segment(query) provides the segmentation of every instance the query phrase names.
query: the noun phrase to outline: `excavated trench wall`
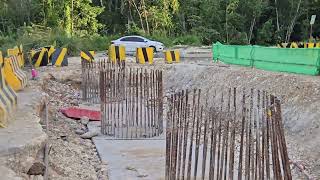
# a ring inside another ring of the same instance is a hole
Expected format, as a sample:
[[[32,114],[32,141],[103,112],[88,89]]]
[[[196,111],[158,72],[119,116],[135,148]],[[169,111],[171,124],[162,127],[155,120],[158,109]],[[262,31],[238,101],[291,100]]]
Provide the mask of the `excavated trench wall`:
[[[41,116],[43,109],[43,98],[40,92],[36,90],[28,89],[18,93],[18,106],[13,117],[12,118],[8,127],[0,130],[0,173],[2,176],[0,179],[20,179],[17,177],[27,178],[31,168],[36,162],[42,164],[43,158],[43,149],[45,144],[47,140],[47,135],[43,132],[41,124],[40,125],[41,120],[40,116]]]

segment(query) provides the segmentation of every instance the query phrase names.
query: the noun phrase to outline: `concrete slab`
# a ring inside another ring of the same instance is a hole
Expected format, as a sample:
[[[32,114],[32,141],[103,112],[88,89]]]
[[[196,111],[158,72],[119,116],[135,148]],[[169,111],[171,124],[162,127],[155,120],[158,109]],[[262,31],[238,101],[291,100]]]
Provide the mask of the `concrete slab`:
[[[100,134],[98,137],[94,137],[93,140],[99,155],[103,163],[108,164],[109,178],[111,180],[160,180],[165,179],[165,136],[163,133],[161,136],[148,139],[137,139],[133,140],[123,139],[116,139],[112,137],[108,136],[104,136]],[[100,131],[100,122],[90,122],[88,125],[89,131]]]
[[[40,120],[39,115],[41,97],[41,93],[28,88],[18,93],[18,106],[14,112],[12,117],[9,121],[8,128],[0,128],[0,165],[6,165],[20,172],[26,172],[32,162],[30,159],[35,159],[38,152],[44,145],[47,139],[46,135],[43,131],[41,126],[39,122]]]
[[[13,118],[9,120],[9,124],[7,128],[0,129],[0,156],[6,155],[13,154],[18,150],[25,146],[38,142],[40,143],[46,141],[46,134],[42,131],[42,127],[39,123],[40,119],[36,114],[36,109],[40,109],[35,107],[39,104],[40,100],[40,92],[35,92],[31,90],[26,89],[22,92],[18,93],[18,106],[14,113]]]
[[[102,162],[108,164],[109,176],[109,180],[158,180],[165,179],[165,140],[116,140],[106,139],[102,137],[95,137],[93,139]]]

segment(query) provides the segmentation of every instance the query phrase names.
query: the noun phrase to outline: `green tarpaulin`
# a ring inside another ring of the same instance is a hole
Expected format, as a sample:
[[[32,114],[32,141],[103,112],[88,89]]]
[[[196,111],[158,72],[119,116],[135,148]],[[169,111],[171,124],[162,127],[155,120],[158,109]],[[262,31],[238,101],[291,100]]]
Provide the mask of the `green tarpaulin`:
[[[233,64],[245,66],[255,67],[261,69],[273,71],[287,72],[304,74],[313,75],[319,75],[320,65],[320,48],[309,49],[305,48],[293,49],[272,47],[252,46],[225,45],[224,45],[218,42],[213,45],[213,58],[216,62],[218,60],[228,64]]]

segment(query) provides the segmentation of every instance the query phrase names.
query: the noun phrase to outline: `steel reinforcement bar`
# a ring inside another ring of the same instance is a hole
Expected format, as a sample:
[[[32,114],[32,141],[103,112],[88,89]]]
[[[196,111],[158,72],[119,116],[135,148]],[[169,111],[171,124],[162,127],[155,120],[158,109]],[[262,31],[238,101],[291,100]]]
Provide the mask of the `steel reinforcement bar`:
[[[187,179],[208,179],[212,180],[237,179],[281,179],[292,180],[282,121],[280,101],[275,96],[271,95],[266,92],[252,89],[247,91],[234,88],[229,88],[224,94],[223,91],[214,94],[211,98],[201,96],[201,90],[186,91],[182,91],[173,95],[169,99],[169,109],[167,117],[166,140],[166,180]],[[209,106],[208,99],[214,104]]]
[[[82,68],[82,72],[81,93],[82,99],[84,102],[96,104],[100,103],[100,93],[99,80],[100,76],[99,75],[100,69],[104,68],[105,69],[109,69],[118,67],[123,68],[125,67],[125,61],[121,61],[121,63],[114,64],[112,61],[104,59],[100,59],[95,61],[90,62],[86,60],[82,60],[81,62]]]
[[[100,73],[100,94],[101,104],[102,122],[101,129],[103,134],[117,138],[130,139],[148,138],[158,136],[163,132],[163,88],[162,71],[156,70],[147,70],[132,68],[117,67],[113,68],[101,68]]]

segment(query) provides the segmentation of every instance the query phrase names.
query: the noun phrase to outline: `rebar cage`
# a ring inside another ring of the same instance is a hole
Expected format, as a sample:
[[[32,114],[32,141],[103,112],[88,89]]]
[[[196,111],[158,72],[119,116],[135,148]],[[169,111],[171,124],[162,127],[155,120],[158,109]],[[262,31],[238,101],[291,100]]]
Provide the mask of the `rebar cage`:
[[[118,67],[125,67],[125,61],[122,61],[115,64],[112,61],[104,59],[98,59],[94,61],[90,62],[86,60],[82,59],[81,62],[82,72],[81,93],[82,100],[85,102],[95,104],[99,104],[100,102],[100,85],[99,81],[100,77],[99,73],[101,68],[106,68],[108,69]]]
[[[119,138],[130,139],[149,138],[159,136],[163,131],[163,86],[162,71],[158,70],[147,70],[132,68],[117,67],[113,68],[102,68],[100,71],[100,93],[101,105],[102,121],[101,126],[102,134]]]
[[[208,179],[212,180],[237,179],[292,179],[284,133],[282,122],[280,101],[276,97],[271,95],[266,92],[252,89],[248,91],[231,88],[224,95],[222,90],[219,95],[216,92],[212,99],[206,96],[204,101],[201,96],[201,90],[194,90],[193,92],[183,91],[173,95],[169,99],[169,104],[168,119],[166,133],[166,180],[185,179]],[[209,106],[208,101],[214,104]]]

